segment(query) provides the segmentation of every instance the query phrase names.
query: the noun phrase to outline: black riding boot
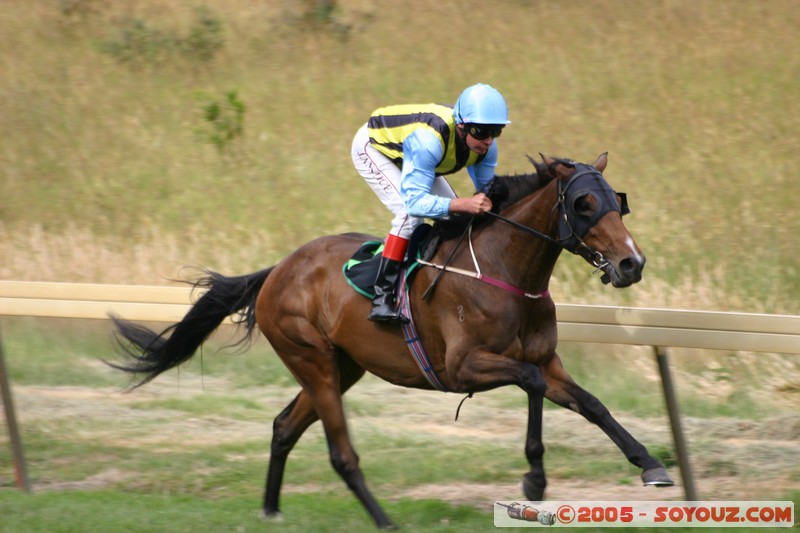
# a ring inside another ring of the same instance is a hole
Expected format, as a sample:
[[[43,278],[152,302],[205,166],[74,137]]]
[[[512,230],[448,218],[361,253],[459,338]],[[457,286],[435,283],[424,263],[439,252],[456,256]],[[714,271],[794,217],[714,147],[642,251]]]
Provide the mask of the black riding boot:
[[[372,301],[372,309],[368,319],[371,321],[381,322],[394,321],[405,321],[397,304],[395,293],[401,268],[401,262],[381,256],[378,274],[377,274],[373,290],[375,295]]]

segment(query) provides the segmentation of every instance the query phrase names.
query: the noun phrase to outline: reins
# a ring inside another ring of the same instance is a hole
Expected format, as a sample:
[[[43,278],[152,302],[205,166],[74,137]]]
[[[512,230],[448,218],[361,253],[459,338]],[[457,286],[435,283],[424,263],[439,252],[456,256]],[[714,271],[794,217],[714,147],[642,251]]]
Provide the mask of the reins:
[[[546,298],[550,296],[550,292],[546,290],[540,293],[531,293],[517,287],[506,282],[486,275],[481,272],[480,267],[475,254],[472,238],[472,232],[473,218],[470,222],[464,234],[470,235],[468,241],[475,271],[471,271],[451,266],[449,264],[455,252],[463,239],[463,235],[446,263],[442,265],[419,259],[416,261],[420,264],[441,270],[423,295],[423,299],[435,286],[444,272],[450,272],[474,278],[485,283],[505,290],[515,295],[532,299]]]
[[[472,216],[466,228],[459,238],[449,257],[447,259],[444,266],[447,267],[453,259],[467,233],[471,231],[471,227],[476,217]],[[446,268],[442,268],[423,294],[421,298],[424,300],[430,296],[446,270]],[[425,264],[427,263],[420,260],[417,261],[421,264]],[[429,266],[433,266],[431,263]]]
[[[586,245],[575,233],[569,224],[565,214],[565,221],[569,228],[571,233],[566,239],[555,239],[535,229],[493,212],[489,211],[484,214],[492,216],[519,229],[535,236],[547,242],[555,245],[572,253],[585,258],[589,263],[598,268],[603,268],[606,264],[604,256],[599,252]],[[563,241],[571,239],[573,237],[577,238],[578,244],[574,249],[570,249]],[[556,204],[555,208],[561,204]]]
[[[582,257],[600,271],[608,264],[602,253],[588,246],[577,234],[571,224],[569,216],[571,211],[566,202],[567,192],[571,185],[581,176],[592,174],[602,174],[592,167],[580,170],[571,176],[565,186],[560,179],[557,183],[557,200],[552,210],[558,209],[564,225],[570,232],[566,237],[557,239],[535,229],[492,211],[484,213],[538,238]],[[474,250],[472,239],[472,228],[476,217],[473,216],[444,264],[438,264],[420,259],[416,261],[421,264],[441,270],[422,295],[422,299],[428,298],[445,272],[451,272],[477,279],[483,282],[503,289],[516,295],[533,299],[549,297],[549,290],[541,293],[531,293],[503,281],[482,274]],[[475,271],[471,271],[449,266],[466,235],[470,235],[468,241]],[[572,241],[576,242],[574,246],[568,245]]]
[[[562,242],[547,235],[535,229],[515,221],[492,211],[488,211],[484,214],[494,217],[515,227],[523,231],[531,234],[545,241],[563,248],[566,246]]]

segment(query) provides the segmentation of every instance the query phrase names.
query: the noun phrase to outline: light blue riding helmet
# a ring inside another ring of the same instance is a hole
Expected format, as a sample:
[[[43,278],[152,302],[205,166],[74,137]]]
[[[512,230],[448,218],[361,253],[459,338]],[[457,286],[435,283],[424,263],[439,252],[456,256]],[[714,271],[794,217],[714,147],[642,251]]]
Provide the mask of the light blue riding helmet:
[[[504,97],[494,88],[487,84],[479,83],[466,88],[460,95],[453,109],[453,115],[457,123],[494,124],[510,124],[507,107]]]

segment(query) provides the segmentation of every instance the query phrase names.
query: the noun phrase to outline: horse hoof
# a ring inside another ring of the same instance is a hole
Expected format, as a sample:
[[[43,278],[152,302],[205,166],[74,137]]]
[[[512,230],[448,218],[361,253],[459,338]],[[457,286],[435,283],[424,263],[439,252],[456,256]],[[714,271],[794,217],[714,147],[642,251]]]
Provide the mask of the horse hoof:
[[[540,482],[533,480],[526,474],[523,478],[523,492],[527,500],[535,502],[544,501],[544,493],[546,485],[546,481],[543,480]]]
[[[644,486],[670,487],[674,485],[674,481],[670,477],[665,468],[661,467],[655,467],[642,472],[641,477]]]
[[[261,514],[264,519],[274,522],[282,522],[284,518],[282,512],[268,512],[263,509]]]

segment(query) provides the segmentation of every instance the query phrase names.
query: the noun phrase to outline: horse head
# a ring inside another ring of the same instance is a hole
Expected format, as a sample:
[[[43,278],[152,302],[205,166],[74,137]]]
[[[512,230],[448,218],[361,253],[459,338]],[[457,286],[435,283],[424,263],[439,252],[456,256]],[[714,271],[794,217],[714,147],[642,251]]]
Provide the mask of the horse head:
[[[623,223],[622,216],[629,212],[626,196],[613,190],[602,174],[607,165],[607,153],[602,153],[593,165],[542,155],[543,164],[531,159],[541,178],[556,181],[558,196],[557,202],[553,209],[553,215],[558,217],[558,241],[565,249],[582,257],[603,272],[601,280],[618,288],[627,287],[640,281],[646,258]]]

